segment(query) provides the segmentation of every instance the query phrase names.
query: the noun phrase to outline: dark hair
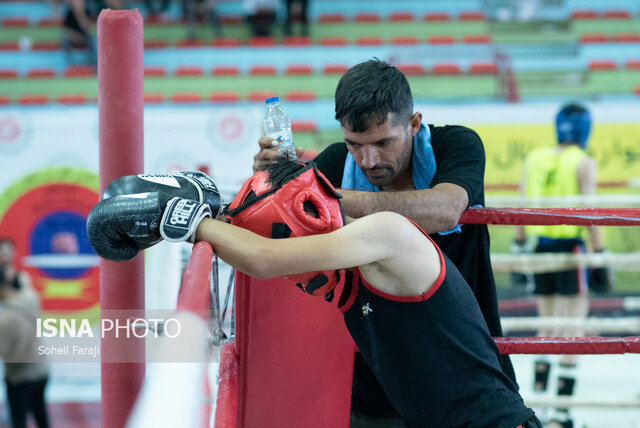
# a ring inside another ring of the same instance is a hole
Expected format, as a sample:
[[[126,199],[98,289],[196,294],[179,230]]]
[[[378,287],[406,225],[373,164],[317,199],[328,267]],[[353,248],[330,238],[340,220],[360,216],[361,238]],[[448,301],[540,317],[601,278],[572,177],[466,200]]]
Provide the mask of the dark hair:
[[[267,166],[265,170],[268,174],[268,181],[271,185],[273,189],[278,189],[288,182],[295,178],[301,171],[307,167],[307,164],[292,159],[286,155],[280,157],[277,161]]]
[[[348,125],[355,132],[365,132],[373,119],[377,125],[385,124],[389,113],[393,113],[393,125],[408,123],[413,111],[413,100],[409,84],[403,73],[395,67],[386,62],[374,58],[374,59],[355,65],[344,74],[338,83],[335,94],[335,117],[343,126]]]

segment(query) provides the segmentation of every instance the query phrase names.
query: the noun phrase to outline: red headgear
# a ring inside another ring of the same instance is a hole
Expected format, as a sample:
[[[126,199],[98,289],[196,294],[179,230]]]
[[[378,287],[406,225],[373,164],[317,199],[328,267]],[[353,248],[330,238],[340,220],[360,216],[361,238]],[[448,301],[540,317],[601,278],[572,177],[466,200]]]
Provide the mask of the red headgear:
[[[285,184],[273,189],[267,172],[259,171],[246,181],[226,210],[232,224],[245,228],[265,237],[276,238],[298,237],[330,232],[344,226],[344,219],[339,201],[341,196],[312,162],[301,167]],[[317,271],[307,273],[288,275],[287,278],[296,282],[307,293],[315,295],[324,295],[333,290],[339,281],[339,273],[335,271]],[[309,203],[313,204],[318,213],[317,217],[305,212],[305,205]]]

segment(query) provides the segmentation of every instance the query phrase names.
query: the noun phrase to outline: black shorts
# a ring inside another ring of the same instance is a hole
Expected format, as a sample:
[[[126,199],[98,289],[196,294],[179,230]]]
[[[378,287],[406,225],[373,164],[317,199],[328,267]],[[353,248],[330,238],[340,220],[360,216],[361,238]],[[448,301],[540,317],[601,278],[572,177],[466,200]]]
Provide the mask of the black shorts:
[[[566,296],[574,296],[583,294],[587,292],[587,274],[585,268],[581,268],[563,271],[534,274],[534,281],[535,285],[534,294],[545,296],[550,296],[556,294]],[[538,244],[535,249],[534,253],[582,253],[586,252],[584,242],[580,239],[559,239],[539,238]]]

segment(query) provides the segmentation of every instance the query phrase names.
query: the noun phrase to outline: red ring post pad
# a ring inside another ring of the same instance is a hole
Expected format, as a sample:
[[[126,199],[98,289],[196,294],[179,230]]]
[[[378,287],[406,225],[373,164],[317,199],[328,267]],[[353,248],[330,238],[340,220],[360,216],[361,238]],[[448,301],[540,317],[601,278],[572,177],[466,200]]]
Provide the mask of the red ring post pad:
[[[195,244],[188,264],[184,272],[180,289],[178,296],[177,309],[182,310],[190,311],[203,318],[205,322],[208,322],[211,308],[210,278],[212,266],[213,251],[212,247],[209,243],[200,241]]]
[[[560,337],[511,337],[507,338],[494,338],[501,354],[606,354],[615,354],[640,353],[640,337],[572,337],[568,338]]]
[[[120,176],[142,173],[144,167],[143,148],[143,18],[137,10],[105,10],[100,13],[97,23],[99,114],[100,194],[111,181]],[[115,362],[108,361],[122,361],[122,355],[129,355],[129,360],[144,361],[145,343],[139,340],[118,339],[107,334],[101,340],[101,401],[102,427],[115,428],[123,427],[135,402],[144,379],[145,363]],[[144,256],[140,254],[130,261],[122,263],[100,260],[100,301],[101,311],[116,310],[144,310]]]
[[[640,226],[640,209],[634,208],[508,208],[488,208],[469,208],[464,212],[459,220],[460,224],[491,224],[514,225],[555,225],[566,224],[582,226],[600,225],[605,226]]]

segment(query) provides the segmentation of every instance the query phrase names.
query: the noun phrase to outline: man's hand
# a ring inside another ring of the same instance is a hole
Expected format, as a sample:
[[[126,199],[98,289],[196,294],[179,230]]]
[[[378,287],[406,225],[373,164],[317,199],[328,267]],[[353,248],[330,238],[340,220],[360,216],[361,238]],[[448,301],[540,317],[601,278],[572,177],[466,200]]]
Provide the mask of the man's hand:
[[[260,148],[259,152],[254,155],[253,171],[255,172],[266,169],[267,166],[277,161],[282,154],[278,149],[279,141],[267,136],[263,136],[258,139],[258,143]],[[299,159],[302,158],[304,150],[299,148],[295,148],[296,154]]]

